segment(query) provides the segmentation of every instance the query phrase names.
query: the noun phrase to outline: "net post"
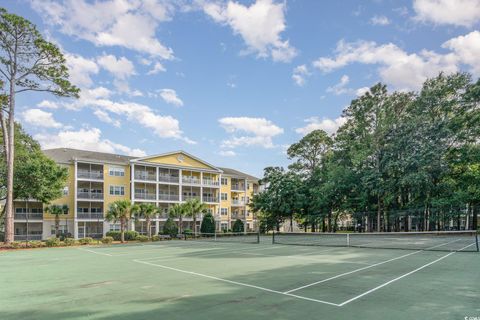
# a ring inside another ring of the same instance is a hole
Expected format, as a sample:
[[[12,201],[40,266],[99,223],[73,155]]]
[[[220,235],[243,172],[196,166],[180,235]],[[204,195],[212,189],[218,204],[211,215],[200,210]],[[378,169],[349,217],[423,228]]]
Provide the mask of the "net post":
[[[476,249],[477,252],[479,252],[479,245],[478,236],[478,232],[476,232],[475,235]]]
[[[347,235],[347,247],[350,247],[350,234],[349,233],[345,234]]]
[[[260,243],[260,231],[258,231],[257,234],[257,243]]]

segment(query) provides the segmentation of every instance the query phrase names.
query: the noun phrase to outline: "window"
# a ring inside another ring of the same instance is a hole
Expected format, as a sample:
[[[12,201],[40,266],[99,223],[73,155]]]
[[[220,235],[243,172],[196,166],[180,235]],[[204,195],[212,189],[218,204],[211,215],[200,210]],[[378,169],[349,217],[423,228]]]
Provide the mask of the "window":
[[[223,230],[227,230],[228,228],[228,223],[221,223],[221,229]]]
[[[68,196],[69,192],[69,190],[68,186],[65,186],[63,189],[63,196]]]
[[[247,183],[247,189],[250,190],[251,186],[251,184],[249,183]]]
[[[27,212],[26,208],[16,208],[15,211],[17,213],[27,213]]]
[[[109,227],[109,231],[120,231],[121,226],[119,225],[121,224],[110,224]]]
[[[224,185],[228,185],[228,178],[221,178],[221,184]]]
[[[125,187],[123,186],[117,186],[111,185],[110,188],[110,195],[121,196],[125,195]]]
[[[62,234],[66,234],[68,233],[68,229],[66,225],[59,225],[59,233]],[[56,234],[55,229],[55,225],[52,225],[51,228],[51,235],[55,235]]]
[[[221,193],[221,200],[225,200],[224,201],[228,200],[228,194],[226,193]]]
[[[109,169],[109,175],[112,176],[122,177],[125,176],[125,169],[122,167],[118,167],[110,166]]]
[[[221,215],[228,215],[228,208],[221,208]]]

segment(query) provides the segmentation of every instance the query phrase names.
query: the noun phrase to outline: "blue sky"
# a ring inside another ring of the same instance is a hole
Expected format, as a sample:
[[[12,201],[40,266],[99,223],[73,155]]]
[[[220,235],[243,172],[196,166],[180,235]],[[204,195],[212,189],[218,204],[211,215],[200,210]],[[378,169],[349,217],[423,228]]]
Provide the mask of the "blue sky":
[[[29,93],[18,96],[17,118],[44,148],[68,147],[135,155],[155,154],[182,149],[218,166],[229,166],[261,177],[264,166],[287,165],[286,148],[311,130],[321,128],[332,134],[343,122],[341,111],[353,99],[380,80],[392,90],[417,90],[424,80],[441,72],[467,71],[480,76],[480,0],[344,1],[279,1],[267,0],[247,1],[179,0],[107,1],[25,1],[3,2],[9,11],[24,16],[36,24],[45,37],[59,45],[65,53],[73,82],[82,89],[81,98],[76,101]]]

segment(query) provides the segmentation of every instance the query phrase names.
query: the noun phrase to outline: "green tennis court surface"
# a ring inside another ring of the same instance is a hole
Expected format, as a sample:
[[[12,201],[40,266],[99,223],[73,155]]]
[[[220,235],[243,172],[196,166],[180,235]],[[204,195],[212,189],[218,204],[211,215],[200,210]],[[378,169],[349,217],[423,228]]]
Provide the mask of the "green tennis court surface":
[[[448,252],[331,247],[271,245],[271,238],[262,238],[260,244],[244,243],[215,243],[208,241],[167,241],[155,243],[100,247],[95,246],[12,251],[0,253],[0,319],[238,319],[461,319],[480,316],[480,254],[473,252]]]

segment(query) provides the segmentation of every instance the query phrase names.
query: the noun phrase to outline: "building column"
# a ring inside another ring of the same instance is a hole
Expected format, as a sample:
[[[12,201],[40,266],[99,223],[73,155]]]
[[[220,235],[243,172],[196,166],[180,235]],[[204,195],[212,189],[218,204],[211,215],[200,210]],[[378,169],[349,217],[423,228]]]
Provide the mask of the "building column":
[[[247,196],[248,184],[247,179],[245,179],[244,188],[244,232],[246,235],[247,231]]]
[[[78,164],[76,158],[74,161],[74,191],[73,189],[74,197],[74,206],[73,211],[74,209],[73,216],[74,214],[73,224],[73,228],[74,232],[73,233],[74,239],[78,239],[78,230],[77,211],[77,202],[78,184],[77,180],[78,170]]]

